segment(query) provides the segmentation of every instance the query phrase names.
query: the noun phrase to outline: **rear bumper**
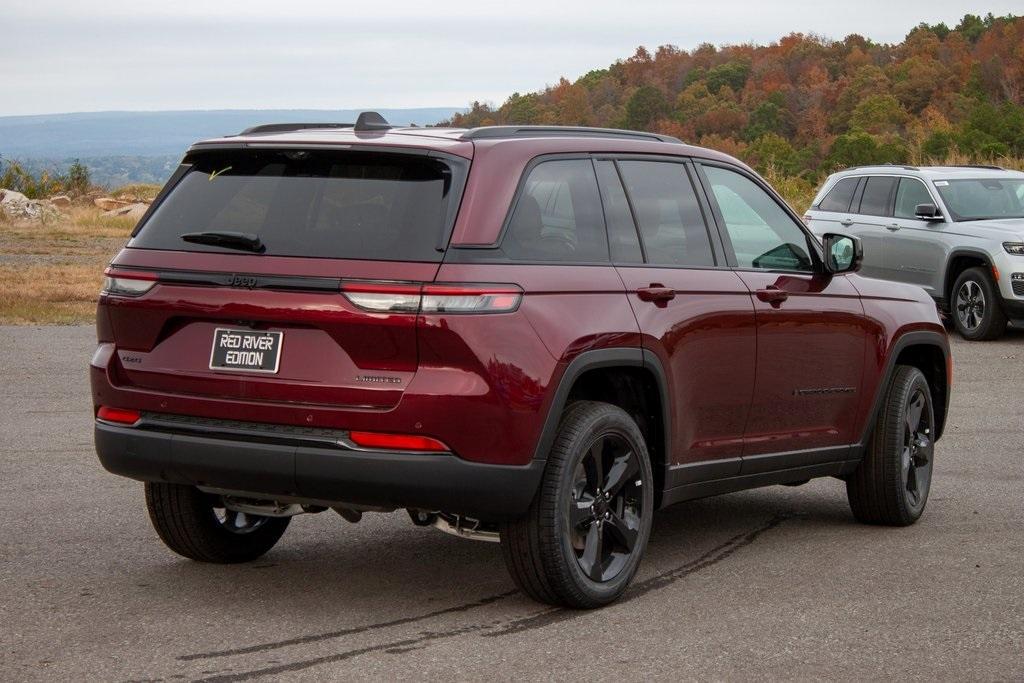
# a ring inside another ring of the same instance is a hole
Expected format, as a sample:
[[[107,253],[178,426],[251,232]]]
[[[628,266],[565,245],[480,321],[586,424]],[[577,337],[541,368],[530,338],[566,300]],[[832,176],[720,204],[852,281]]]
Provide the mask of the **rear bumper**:
[[[186,484],[266,497],[310,502],[429,509],[462,514],[490,520],[524,515],[539,485],[545,462],[534,461],[525,466],[488,465],[470,462],[449,454],[433,454],[354,451],[333,444],[309,445],[226,435],[209,435],[95,423],[95,446],[102,466],[112,473],[143,481]]]

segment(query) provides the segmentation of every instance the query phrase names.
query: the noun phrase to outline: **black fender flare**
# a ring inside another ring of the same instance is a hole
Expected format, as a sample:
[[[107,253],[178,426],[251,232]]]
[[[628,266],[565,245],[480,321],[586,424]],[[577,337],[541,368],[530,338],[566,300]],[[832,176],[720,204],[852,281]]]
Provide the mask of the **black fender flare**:
[[[670,462],[671,442],[671,407],[667,376],[660,360],[652,351],[638,347],[613,347],[582,352],[569,363],[560,377],[547,411],[543,427],[534,454],[534,461],[545,461],[556,436],[561,416],[565,409],[569,394],[577,379],[585,372],[596,369],[605,369],[618,367],[647,369],[653,374],[660,396],[666,453],[666,463]]]
[[[951,270],[950,266],[955,259],[962,256],[967,256],[980,259],[986,263],[990,269],[993,267],[993,262],[988,253],[983,250],[971,247],[957,247],[948,254],[944,266],[943,288],[942,295],[948,306],[952,306],[952,288],[955,283],[955,279],[951,275]],[[998,282],[996,285],[998,291]]]
[[[871,409],[866,414],[860,440],[857,445],[862,453],[866,450],[876,421],[882,407],[886,393],[896,371],[896,361],[902,351],[911,346],[927,345],[936,347],[942,352],[945,365],[947,368],[951,354],[947,336],[937,331],[918,330],[905,333],[898,337],[893,344],[877,387]],[[941,438],[945,424],[948,422],[950,394],[951,394],[948,380],[944,393],[943,420],[937,428],[935,440]]]

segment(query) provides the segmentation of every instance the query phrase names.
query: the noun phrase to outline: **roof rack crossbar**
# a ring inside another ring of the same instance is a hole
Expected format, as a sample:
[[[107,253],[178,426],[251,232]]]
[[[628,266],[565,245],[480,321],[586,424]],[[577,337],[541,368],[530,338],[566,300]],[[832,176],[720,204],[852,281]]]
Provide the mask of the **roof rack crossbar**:
[[[564,126],[517,126],[505,125],[503,126],[488,126],[472,128],[459,137],[464,140],[551,136],[596,137],[627,138],[637,138],[670,143],[682,144],[682,141],[675,137],[654,133],[618,129]]]
[[[328,129],[351,128],[355,125],[352,123],[338,123],[334,122],[324,123],[306,123],[280,123],[257,125],[244,130],[238,135],[247,135],[265,133],[276,133],[310,129]]]

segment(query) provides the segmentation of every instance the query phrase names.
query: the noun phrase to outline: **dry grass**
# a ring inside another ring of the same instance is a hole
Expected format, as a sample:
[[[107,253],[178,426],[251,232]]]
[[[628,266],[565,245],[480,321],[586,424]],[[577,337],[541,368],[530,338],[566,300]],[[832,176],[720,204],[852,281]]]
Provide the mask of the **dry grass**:
[[[95,303],[100,288],[103,264],[85,265],[77,263],[61,262],[17,267],[0,266],[0,322],[7,324],[74,323],[91,320],[95,312]]]
[[[946,158],[938,159],[924,156],[920,154],[912,154],[911,164],[918,165],[953,166],[985,165],[996,166],[1011,170],[1024,170],[1024,157],[1006,156],[1000,156],[988,158],[979,158],[958,152],[952,152]]]
[[[809,208],[818,188],[804,178],[797,176],[787,176],[778,171],[774,166],[769,166],[763,175],[764,179],[780,194],[795,211],[801,214]]]
[[[92,322],[95,311],[95,303],[101,284],[103,270],[127,239],[135,223],[133,219],[103,216],[100,210],[91,206],[65,207],[63,219],[43,224],[23,222],[0,222],[0,324],[67,324]]]
[[[161,185],[145,184],[130,184],[118,188],[110,192],[110,196],[116,198],[129,198],[136,201],[141,201],[152,202],[161,189]]]

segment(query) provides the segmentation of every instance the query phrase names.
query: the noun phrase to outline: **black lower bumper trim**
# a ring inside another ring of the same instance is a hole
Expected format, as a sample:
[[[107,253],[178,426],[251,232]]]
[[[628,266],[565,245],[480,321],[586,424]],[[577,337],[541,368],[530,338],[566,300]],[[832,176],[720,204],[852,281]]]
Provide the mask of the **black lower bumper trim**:
[[[1002,305],[1005,315],[1013,320],[1017,321],[1024,320],[1024,300],[1017,300],[1002,298]]]
[[[537,460],[526,466],[507,466],[473,463],[451,455],[366,452],[256,442],[141,429],[95,423],[95,446],[102,465],[110,472],[138,480],[186,484],[210,488],[249,492],[264,496],[365,505],[438,510],[488,519],[512,518],[524,515],[539,485],[544,463]]]

